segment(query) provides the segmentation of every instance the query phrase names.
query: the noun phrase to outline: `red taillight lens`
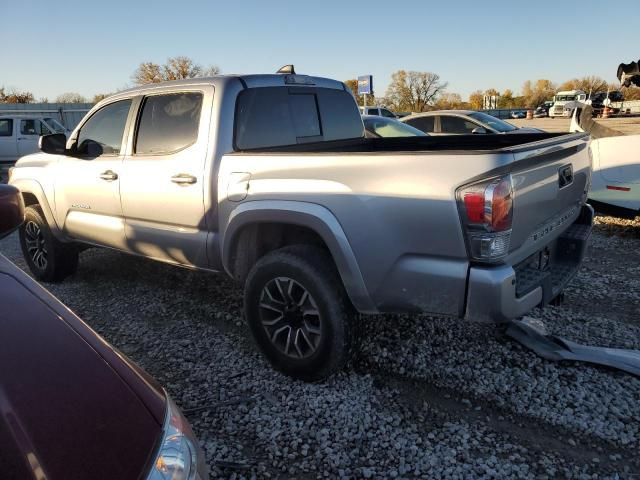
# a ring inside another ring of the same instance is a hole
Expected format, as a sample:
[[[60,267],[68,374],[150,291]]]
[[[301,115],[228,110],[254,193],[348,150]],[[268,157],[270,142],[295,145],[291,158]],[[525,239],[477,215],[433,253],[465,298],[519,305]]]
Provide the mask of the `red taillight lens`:
[[[506,178],[502,178],[493,188],[491,207],[491,229],[498,232],[507,230],[511,228],[512,220],[513,203],[512,198],[512,188],[510,179]]]
[[[467,217],[471,223],[482,223],[485,219],[485,202],[484,191],[478,192],[466,192],[463,199]]]
[[[487,231],[498,232],[507,230],[511,228],[513,206],[511,176],[507,176],[464,187],[459,192],[459,197],[462,201],[468,226],[481,228]]]
[[[511,175],[493,179],[462,187],[457,192],[458,201],[470,255],[474,259],[482,261],[497,261],[509,253],[511,231],[513,212],[513,191]]]

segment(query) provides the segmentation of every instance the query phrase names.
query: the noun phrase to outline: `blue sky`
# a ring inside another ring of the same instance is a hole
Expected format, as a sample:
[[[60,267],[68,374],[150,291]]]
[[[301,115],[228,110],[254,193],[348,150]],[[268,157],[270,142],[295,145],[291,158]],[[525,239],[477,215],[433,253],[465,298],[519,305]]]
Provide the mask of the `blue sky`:
[[[0,12],[4,45],[0,52],[0,86],[32,91],[37,98],[48,97],[51,101],[62,92],[77,92],[89,97],[96,93],[111,92],[131,85],[131,75],[141,61],[164,62],[169,56],[186,55],[203,65],[216,64],[226,73],[272,73],[283,64],[294,63],[298,72],[344,79],[373,73],[375,92],[383,95],[392,73],[399,69],[436,72],[449,84],[448,91],[459,93],[466,99],[471,90],[493,88],[519,90],[526,79],[548,78],[557,82],[593,73],[613,82],[618,63],[639,59],[640,49],[636,28],[640,19],[639,0],[621,0],[608,4],[592,1],[476,1],[321,1],[170,1],[58,1],[1,0]]]

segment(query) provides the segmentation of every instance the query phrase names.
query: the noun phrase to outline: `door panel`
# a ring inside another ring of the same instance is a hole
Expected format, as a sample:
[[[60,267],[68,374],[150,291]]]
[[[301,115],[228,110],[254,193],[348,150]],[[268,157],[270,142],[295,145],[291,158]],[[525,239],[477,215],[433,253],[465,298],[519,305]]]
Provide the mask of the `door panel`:
[[[40,120],[38,119],[20,119],[18,127],[17,143],[18,155],[20,157],[39,151],[38,142],[40,135],[48,133],[47,131],[42,132]]]
[[[0,161],[5,162],[14,161],[18,158],[17,147],[17,142],[15,132],[16,128],[14,119],[0,118]]]
[[[208,228],[205,223],[204,198],[204,171],[207,152],[213,95],[213,87],[208,86],[163,93],[146,97],[142,102],[138,116],[135,139],[131,146],[131,153],[124,160],[121,184],[121,196],[128,250],[140,254],[169,262],[192,266],[207,267],[206,242]]]
[[[74,239],[111,247],[126,250],[126,242],[120,196],[120,178],[128,128],[132,121],[132,100],[121,100],[107,105],[93,114],[80,129],[77,135],[77,145],[74,156],[68,156],[60,160],[56,168],[56,181],[55,198],[57,220],[65,233]]]

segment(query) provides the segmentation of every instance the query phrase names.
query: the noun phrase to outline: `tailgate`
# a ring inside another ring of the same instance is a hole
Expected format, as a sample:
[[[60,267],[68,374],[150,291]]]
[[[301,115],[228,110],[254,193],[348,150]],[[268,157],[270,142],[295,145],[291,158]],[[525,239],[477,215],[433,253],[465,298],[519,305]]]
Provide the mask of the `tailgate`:
[[[588,136],[583,134],[563,136],[553,141],[544,141],[526,145],[519,149],[512,149],[513,158],[512,173],[514,192],[510,263],[514,263],[532,253],[549,241],[557,237],[570,226],[580,213],[581,205],[585,202],[590,183],[591,163],[588,147]]]

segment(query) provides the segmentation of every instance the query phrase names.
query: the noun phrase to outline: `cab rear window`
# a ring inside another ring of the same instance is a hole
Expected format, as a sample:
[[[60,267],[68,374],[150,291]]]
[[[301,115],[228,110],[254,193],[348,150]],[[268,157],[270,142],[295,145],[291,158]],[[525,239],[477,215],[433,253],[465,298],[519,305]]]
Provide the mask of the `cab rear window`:
[[[266,87],[247,89],[240,93],[237,99],[235,121],[235,149],[243,150],[292,145],[303,143],[359,138],[364,134],[361,118],[353,97],[347,91],[322,88],[300,87]]]

